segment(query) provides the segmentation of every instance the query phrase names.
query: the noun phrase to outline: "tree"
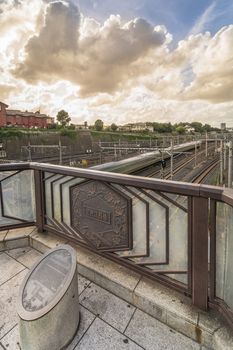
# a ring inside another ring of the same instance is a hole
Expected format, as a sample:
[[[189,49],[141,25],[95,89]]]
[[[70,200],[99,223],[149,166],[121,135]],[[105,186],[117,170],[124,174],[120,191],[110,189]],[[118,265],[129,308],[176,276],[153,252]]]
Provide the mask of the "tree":
[[[118,128],[116,124],[114,123],[112,123],[111,126],[111,130],[115,132],[117,129]]]
[[[60,110],[57,114],[56,118],[59,124],[63,126],[64,127],[68,125],[70,124],[68,123],[72,120],[71,119],[69,116],[68,112],[67,112],[64,110]]]
[[[186,130],[184,126],[180,125],[175,129],[177,133],[178,132],[180,134],[184,134]]]
[[[203,127],[202,123],[198,122],[193,122],[189,124],[191,125],[190,126],[195,129],[195,133],[196,132],[202,133],[203,131]]]
[[[100,131],[103,130],[104,123],[103,122],[101,119],[97,119],[95,122],[94,127],[96,131]]]

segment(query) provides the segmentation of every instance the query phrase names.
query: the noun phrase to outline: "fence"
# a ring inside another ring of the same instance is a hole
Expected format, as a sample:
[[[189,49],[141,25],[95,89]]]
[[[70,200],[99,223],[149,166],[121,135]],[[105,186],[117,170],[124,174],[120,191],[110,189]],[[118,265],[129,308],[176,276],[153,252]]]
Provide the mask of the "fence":
[[[0,214],[1,220],[0,227],[1,231],[13,227],[22,227],[35,222],[40,232],[45,230],[60,235],[112,260],[139,272],[187,295],[197,307],[205,310],[209,307],[217,308],[233,326],[233,253],[233,191],[225,188],[144,178],[140,177],[37,163],[0,164]]]

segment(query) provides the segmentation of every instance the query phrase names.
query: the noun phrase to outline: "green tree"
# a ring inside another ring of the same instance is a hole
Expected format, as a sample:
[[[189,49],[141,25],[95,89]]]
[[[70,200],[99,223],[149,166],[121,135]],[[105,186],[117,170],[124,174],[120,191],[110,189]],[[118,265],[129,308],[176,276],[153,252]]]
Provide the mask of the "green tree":
[[[194,128],[195,129],[195,133],[196,132],[202,133],[203,131],[203,127],[202,123],[198,122],[194,122],[190,123],[190,126]]]
[[[111,130],[115,132],[117,129],[118,128],[116,124],[114,123],[112,123],[111,126]]]
[[[177,133],[178,132],[180,134],[184,134],[185,132],[186,131],[184,126],[180,125],[175,129]]]
[[[101,119],[97,119],[95,122],[94,127],[96,131],[102,131],[103,129],[104,124],[102,120]]]
[[[71,119],[69,116],[68,112],[67,112],[64,110],[60,110],[57,114],[56,118],[59,124],[63,126],[64,127],[68,125],[70,124],[68,123],[72,120]]]

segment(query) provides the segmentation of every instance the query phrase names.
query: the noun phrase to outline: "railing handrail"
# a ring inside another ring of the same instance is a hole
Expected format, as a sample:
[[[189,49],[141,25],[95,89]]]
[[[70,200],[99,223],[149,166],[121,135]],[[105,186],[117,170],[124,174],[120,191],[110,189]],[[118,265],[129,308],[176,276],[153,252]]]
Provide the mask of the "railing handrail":
[[[79,177],[94,180],[105,181],[137,187],[143,187],[147,189],[155,189],[161,191],[183,195],[189,195],[219,200],[231,205],[233,205],[233,189],[200,184],[193,184],[191,183],[166,180],[151,178],[147,178],[139,176],[122,174],[110,172],[91,169],[84,169],[65,166],[32,162],[25,162],[21,163],[0,164],[0,171],[23,170],[29,169],[50,172],[55,172],[62,175]]]

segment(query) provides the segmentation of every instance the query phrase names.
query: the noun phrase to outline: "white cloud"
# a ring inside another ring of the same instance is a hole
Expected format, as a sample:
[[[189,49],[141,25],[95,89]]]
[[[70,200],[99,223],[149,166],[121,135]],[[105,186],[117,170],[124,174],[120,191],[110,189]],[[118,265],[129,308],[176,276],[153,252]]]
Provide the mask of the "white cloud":
[[[232,118],[233,95],[233,25],[224,27],[212,37],[210,33],[193,34],[178,43],[176,49],[170,49],[169,42],[173,39],[163,26],[154,27],[146,21],[139,18],[124,22],[120,16],[112,15],[102,24],[91,18],[84,17],[73,2],[41,0],[16,2],[10,1],[0,2],[0,10],[5,12],[0,17],[0,32],[1,38],[0,67],[1,76],[0,87],[0,98],[13,108],[30,109],[35,110],[39,108],[44,112],[54,116],[60,108],[65,108],[78,123],[85,119],[90,123],[100,117],[107,123],[125,123],[131,121],[183,121],[198,120],[211,123],[219,124],[222,119],[230,123]],[[196,24],[196,28],[193,32],[199,32],[214,13],[214,4],[211,5]]]

